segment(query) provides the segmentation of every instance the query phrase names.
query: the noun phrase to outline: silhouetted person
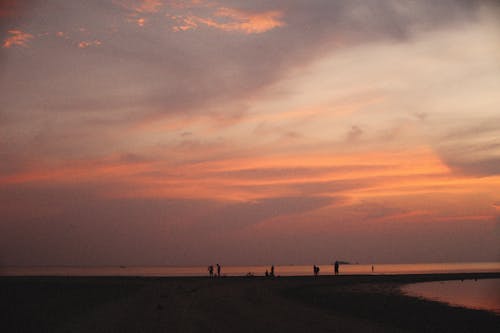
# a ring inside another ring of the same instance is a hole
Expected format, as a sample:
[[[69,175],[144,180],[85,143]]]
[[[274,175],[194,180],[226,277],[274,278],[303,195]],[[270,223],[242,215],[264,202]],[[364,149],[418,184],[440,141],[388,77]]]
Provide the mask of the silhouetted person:
[[[217,268],[217,276],[220,277],[221,275],[221,266],[218,264],[216,264]]]
[[[265,277],[269,277],[269,273],[267,269],[266,269],[265,273]]]
[[[338,275],[339,273],[339,262],[337,261],[335,261],[334,266],[334,271],[335,275]]]
[[[272,265],[270,271],[270,276],[273,277],[275,276],[274,271],[274,265]]]
[[[214,272],[214,268],[213,265],[209,265],[211,266],[208,266],[208,270],[210,278],[211,277],[213,277]]]
[[[315,277],[316,276],[318,276],[320,271],[320,270],[319,266],[314,265],[313,269]]]
[[[371,268],[372,274],[374,271],[374,266],[372,264]]]

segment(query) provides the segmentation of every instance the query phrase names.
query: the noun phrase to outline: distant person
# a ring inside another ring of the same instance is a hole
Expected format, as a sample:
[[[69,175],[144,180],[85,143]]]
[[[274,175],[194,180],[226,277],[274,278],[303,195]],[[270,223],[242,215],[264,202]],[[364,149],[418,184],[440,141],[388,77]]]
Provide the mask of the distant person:
[[[335,261],[334,266],[334,271],[335,275],[338,275],[339,273],[339,262],[337,261]]]
[[[270,276],[273,277],[275,276],[274,271],[274,265],[272,265],[270,271]]]
[[[214,273],[214,269],[213,265],[209,265],[208,268],[209,276],[212,277],[213,277]]]
[[[265,273],[265,277],[269,277],[269,273],[267,269],[266,269]]]
[[[374,266],[372,264],[371,268],[372,274],[374,271]]]
[[[316,265],[313,265],[313,273],[316,277],[317,274],[316,269]]]
[[[220,277],[221,275],[221,266],[218,264],[216,264],[217,268],[217,276]]]
[[[319,266],[314,265],[313,268],[314,276],[318,276],[319,274],[320,269]]]

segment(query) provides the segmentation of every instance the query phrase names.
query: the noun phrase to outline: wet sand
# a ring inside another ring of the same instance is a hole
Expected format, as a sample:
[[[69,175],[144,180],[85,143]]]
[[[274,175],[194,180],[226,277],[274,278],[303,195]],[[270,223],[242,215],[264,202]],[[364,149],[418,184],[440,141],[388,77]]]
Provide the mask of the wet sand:
[[[444,304],[403,295],[399,290],[399,286],[415,282],[489,278],[500,278],[500,273],[462,273],[454,274],[321,276],[264,278],[260,277],[183,278],[105,277],[0,277],[0,307],[2,331],[7,332],[498,332],[500,327],[500,317],[490,312],[449,306]]]

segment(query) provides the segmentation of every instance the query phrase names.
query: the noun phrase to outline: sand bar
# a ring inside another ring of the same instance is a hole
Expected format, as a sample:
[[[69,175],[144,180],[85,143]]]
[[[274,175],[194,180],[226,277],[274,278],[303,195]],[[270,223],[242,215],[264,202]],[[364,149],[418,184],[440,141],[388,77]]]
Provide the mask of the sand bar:
[[[265,278],[261,277],[186,278],[100,277],[0,277],[1,308],[3,327],[12,332],[234,332],[473,332],[497,332],[500,327],[500,316],[490,312],[449,306],[445,304],[410,297],[400,293],[399,286],[416,282],[492,278],[500,278],[500,273],[427,274],[407,275],[357,275],[290,277]]]

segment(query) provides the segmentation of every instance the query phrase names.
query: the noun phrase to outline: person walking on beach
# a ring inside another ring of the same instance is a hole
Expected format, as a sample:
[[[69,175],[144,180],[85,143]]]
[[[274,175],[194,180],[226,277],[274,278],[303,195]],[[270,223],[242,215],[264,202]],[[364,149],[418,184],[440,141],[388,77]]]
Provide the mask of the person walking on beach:
[[[218,264],[216,264],[217,268],[217,276],[220,277],[221,275],[221,266]]]
[[[214,272],[214,268],[213,265],[209,265],[208,268],[209,276],[212,277],[213,277]]]
[[[337,261],[335,261],[334,266],[334,271],[335,275],[338,275],[339,273],[339,262]]]
[[[274,274],[274,265],[272,265],[270,271],[270,276],[272,277],[276,276]]]

